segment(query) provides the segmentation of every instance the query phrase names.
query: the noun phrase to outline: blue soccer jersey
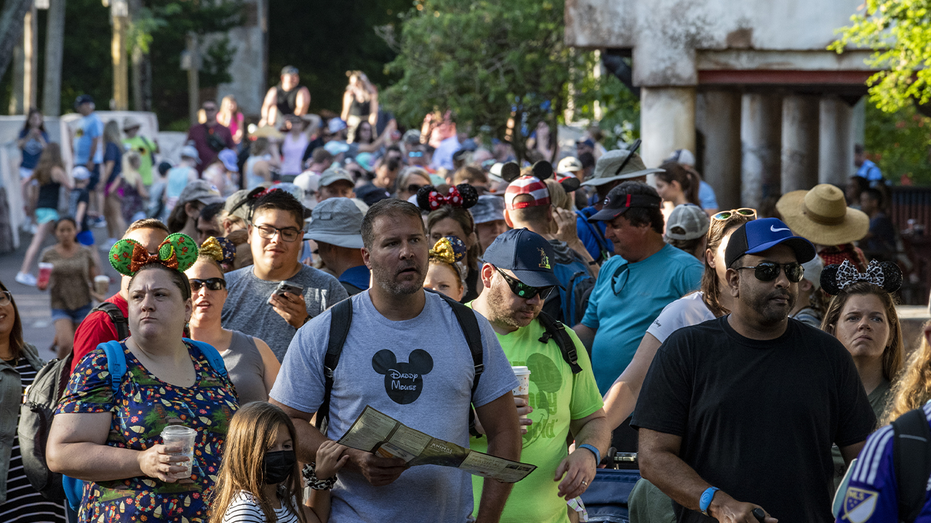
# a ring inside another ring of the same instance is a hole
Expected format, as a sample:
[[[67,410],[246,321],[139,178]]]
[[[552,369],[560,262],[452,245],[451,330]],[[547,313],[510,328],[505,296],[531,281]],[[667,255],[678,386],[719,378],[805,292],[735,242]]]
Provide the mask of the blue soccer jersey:
[[[886,425],[870,435],[865,444],[850,475],[849,484],[845,493],[837,493],[843,496],[843,503],[836,521],[840,523],[899,523],[898,507],[897,482],[895,476],[893,454],[893,429],[891,425]],[[926,493],[925,504],[915,523],[931,523],[931,501]],[[931,418],[931,404],[925,404],[924,409],[926,418]]]

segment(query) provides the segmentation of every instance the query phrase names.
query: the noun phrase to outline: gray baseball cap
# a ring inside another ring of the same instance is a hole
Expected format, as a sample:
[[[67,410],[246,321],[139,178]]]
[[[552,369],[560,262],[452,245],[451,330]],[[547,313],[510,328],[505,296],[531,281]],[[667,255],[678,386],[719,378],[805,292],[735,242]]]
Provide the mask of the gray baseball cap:
[[[354,187],[355,183],[351,174],[343,168],[337,167],[331,167],[322,172],[319,181],[319,187],[327,187],[337,181],[345,181]]]
[[[477,224],[500,220],[504,220],[504,212],[505,206],[503,197],[499,195],[483,195],[478,197],[478,201],[469,211],[472,213],[474,221]]]
[[[346,248],[363,248],[361,229],[364,216],[362,212],[350,198],[330,198],[318,204],[314,209],[313,215],[304,238]]]
[[[203,180],[193,180],[186,185],[179,197],[177,204],[181,205],[193,201],[198,201],[207,205],[225,201],[216,188]]]
[[[687,203],[676,206],[667,219],[666,233],[666,237],[677,240],[690,240],[700,238],[706,234],[710,225],[710,221],[707,213],[698,206],[690,203]]]

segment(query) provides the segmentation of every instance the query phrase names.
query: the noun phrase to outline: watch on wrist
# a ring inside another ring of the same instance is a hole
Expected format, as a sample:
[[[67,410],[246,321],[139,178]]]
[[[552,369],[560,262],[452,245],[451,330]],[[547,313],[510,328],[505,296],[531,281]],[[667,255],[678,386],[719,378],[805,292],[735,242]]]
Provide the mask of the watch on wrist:
[[[699,506],[702,514],[706,516],[710,517],[708,510],[711,504],[715,494],[719,489],[716,487],[710,487],[704,491],[701,496]]]

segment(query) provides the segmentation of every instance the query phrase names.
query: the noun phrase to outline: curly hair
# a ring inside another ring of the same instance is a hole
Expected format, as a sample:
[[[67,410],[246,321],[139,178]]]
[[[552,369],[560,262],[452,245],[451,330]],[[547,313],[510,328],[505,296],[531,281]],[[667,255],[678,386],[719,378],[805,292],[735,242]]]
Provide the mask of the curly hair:
[[[920,347],[911,353],[904,367],[903,371],[894,385],[891,392],[891,400],[881,424],[888,424],[910,410],[920,407],[931,398],[931,348],[927,336],[922,336]],[[924,323],[923,330],[931,328],[931,321]]]

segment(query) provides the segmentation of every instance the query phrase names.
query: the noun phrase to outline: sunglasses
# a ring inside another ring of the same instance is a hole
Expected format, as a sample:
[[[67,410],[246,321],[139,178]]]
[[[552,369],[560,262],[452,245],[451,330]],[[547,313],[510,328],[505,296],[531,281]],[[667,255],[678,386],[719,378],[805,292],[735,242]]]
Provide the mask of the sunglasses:
[[[508,275],[496,267],[496,271],[501,275],[506,282],[513,293],[518,296],[525,299],[531,299],[538,295],[539,295],[541,300],[545,300],[549,295],[553,289],[553,286],[539,287],[533,287],[523,283],[519,280]]]
[[[206,286],[207,289],[213,291],[218,291],[226,288],[226,281],[222,278],[210,278],[208,279],[190,279],[190,285],[193,292],[199,291],[202,287]]]
[[[725,221],[731,218],[731,217],[739,215],[740,216],[750,217],[753,219],[757,219],[757,210],[750,208],[741,208],[737,209],[733,209],[728,211],[723,211],[716,214],[712,216],[712,219],[720,221]]]
[[[423,186],[424,185],[413,184],[411,184],[407,186],[407,192],[413,194],[417,193]]]
[[[423,157],[424,152],[420,151],[410,151],[408,154],[409,157],[414,158],[418,158]]]
[[[788,280],[793,283],[797,283],[802,280],[804,273],[804,268],[798,262],[793,262],[782,264],[771,262],[762,262],[755,266],[751,266],[737,267],[736,270],[747,269],[755,269],[754,275],[759,281],[767,282],[775,280],[780,275],[780,270],[784,270]]]

